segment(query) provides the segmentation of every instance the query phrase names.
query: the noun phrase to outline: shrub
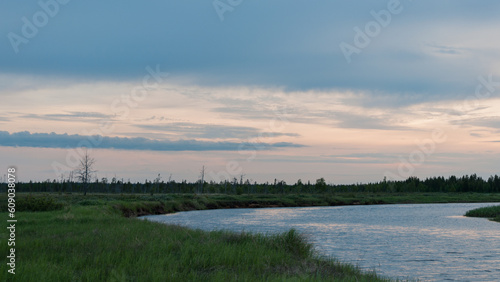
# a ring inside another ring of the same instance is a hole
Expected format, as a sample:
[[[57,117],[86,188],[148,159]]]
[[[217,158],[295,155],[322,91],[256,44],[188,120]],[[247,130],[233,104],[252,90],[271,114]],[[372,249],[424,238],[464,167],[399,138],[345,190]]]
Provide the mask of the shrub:
[[[500,215],[500,206],[488,206],[490,207],[485,207],[472,210],[468,211],[465,215],[471,217],[483,217],[492,218],[499,217]]]
[[[18,199],[16,203],[16,211],[29,211],[33,212],[42,211],[47,211],[58,210],[62,209],[64,205],[61,203],[56,201],[52,198],[48,196],[35,196],[29,195]]]

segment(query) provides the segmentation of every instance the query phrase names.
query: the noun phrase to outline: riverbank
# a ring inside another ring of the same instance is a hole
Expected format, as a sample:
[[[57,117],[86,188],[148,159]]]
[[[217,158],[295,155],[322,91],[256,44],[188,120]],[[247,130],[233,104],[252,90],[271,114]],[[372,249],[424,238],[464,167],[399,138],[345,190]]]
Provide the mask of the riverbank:
[[[387,281],[373,273],[366,273],[351,265],[340,263],[332,259],[319,258],[301,235],[291,231],[279,235],[269,236],[222,232],[207,232],[137,220],[133,216],[205,209],[345,205],[413,203],[500,202],[500,194],[446,194],[442,193],[416,194],[399,194],[343,193],[328,195],[208,195],[178,194],[149,195],[127,194],[90,194],[86,196],[71,194],[28,194],[18,193],[16,197],[16,217],[18,221],[16,231],[16,245],[17,270],[15,276],[8,276],[6,264],[0,266],[0,277],[16,280],[36,280],[47,281],[72,280],[95,281],[106,280],[129,281],[219,281],[224,280],[253,281],[258,280],[281,281],[285,280],[346,281]],[[5,212],[7,206],[6,194],[0,197],[0,208]],[[10,247],[3,243],[0,247],[0,253],[7,254]],[[7,229],[1,229],[0,238],[8,239]],[[7,219],[7,213],[2,211],[1,216]]]
[[[216,194],[206,195],[184,194],[140,195],[131,194],[127,195],[101,194],[89,195],[85,197],[78,195],[57,195],[56,201],[66,203],[99,204],[112,201],[115,208],[119,209],[125,217],[133,217],[147,215],[172,213],[182,211],[214,209],[239,208],[293,207],[324,206],[359,205],[390,204],[417,204],[440,203],[465,203],[488,202],[500,202],[500,193],[493,194],[479,193],[338,193],[334,194],[290,194],[282,195],[278,194],[270,195],[230,195]]]
[[[5,281],[224,281],[333,281],[389,281],[371,273],[363,272],[351,265],[340,263],[332,259],[319,258],[313,251],[312,246],[299,234],[293,230],[282,234],[269,236],[217,231],[207,232],[124,217],[120,205],[141,206],[153,199],[142,198],[141,202],[135,197],[108,195],[90,195],[83,197],[76,195],[59,195],[37,196],[18,195],[16,199],[20,210],[16,211],[16,275],[7,272],[9,267],[4,263],[0,267],[0,280]],[[0,232],[3,243],[0,247],[0,253],[7,254],[10,250],[6,240],[9,235],[4,227]],[[7,212],[1,212],[1,218],[7,218]],[[21,211],[26,209],[43,211]]]

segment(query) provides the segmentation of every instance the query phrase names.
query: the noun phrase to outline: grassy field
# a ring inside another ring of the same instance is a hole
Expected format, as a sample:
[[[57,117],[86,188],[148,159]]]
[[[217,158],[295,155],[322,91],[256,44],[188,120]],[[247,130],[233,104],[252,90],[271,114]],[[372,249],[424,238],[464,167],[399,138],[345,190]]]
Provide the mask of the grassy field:
[[[388,281],[378,277],[373,273],[363,273],[354,266],[339,263],[331,259],[319,258],[312,250],[312,246],[293,230],[282,234],[268,236],[242,233],[208,232],[150,222],[124,217],[120,206],[142,205],[148,202],[154,203],[155,199],[139,196],[91,195],[85,197],[74,195],[53,195],[44,197],[17,195],[20,210],[46,210],[42,211],[16,211],[17,224],[16,233],[16,275],[7,273],[8,267],[4,262],[0,266],[0,281],[17,281],[306,281],[310,280],[321,281]],[[1,254],[8,254],[7,239],[9,235],[5,227],[0,230],[1,247]],[[7,220],[7,213],[2,212],[1,217]]]
[[[485,207],[472,210],[468,211],[465,215],[471,217],[481,217],[488,218],[495,221],[500,222],[500,206],[491,206],[489,207]]]
[[[483,202],[500,201],[500,194],[351,194],[345,193],[333,195],[205,195],[140,195],[94,194],[85,196],[73,194],[28,195],[20,193],[16,197],[17,210],[16,239],[16,276],[7,273],[8,266],[4,263],[0,265],[0,281],[191,281],[333,281],[387,281],[373,273],[363,273],[356,267],[320,257],[312,252],[312,246],[299,234],[292,230],[283,234],[268,236],[242,233],[208,232],[138,220],[132,217],[139,215],[165,213],[185,210],[249,207],[311,206],[410,203]],[[0,253],[8,254],[7,240],[9,235],[7,228],[0,228]],[[5,212],[7,202],[6,195],[1,195],[0,200],[0,209]],[[0,216],[6,220],[8,213],[2,212]]]
[[[101,198],[97,194],[94,201],[99,202],[102,198],[107,199],[117,199],[116,207],[122,211],[125,217],[152,214],[161,214],[181,211],[211,209],[234,208],[290,207],[323,206],[354,205],[391,204],[446,203],[475,202],[500,202],[500,194],[462,193],[381,193],[377,194],[371,193],[339,193],[330,195],[301,194],[275,195],[194,195],[190,194],[180,195],[137,196],[133,195],[120,197],[105,195]],[[62,196],[61,201],[64,201],[64,196]],[[72,201],[78,201],[74,197]]]
[[[233,208],[291,207],[320,206],[355,205],[388,204],[448,203],[483,202],[500,202],[500,193],[493,194],[481,193],[342,193],[322,195],[308,194],[297,194],[275,195],[271,194],[253,195],[235,195],[213,194],[206,195],[184,194],[160,194],[151,196],[146,194],[90,194],[86,196],[79,194],[55,194],[50,194],[50,199],[56,203],[65,205],[94,206],[110,205],[122,212],[124,216],[129,217],[152,214],[161,214],[182,211],[210,209]],[[43,209],[45,208],[36,202],[37,197],[30,199],[27,194],[21,193],[19,197],[18,208],[29,211],[29,206],[33,205]],[[6,210],[7,201],[0,195],[0,210]],[[39,196],[48,194],[32,194]]]

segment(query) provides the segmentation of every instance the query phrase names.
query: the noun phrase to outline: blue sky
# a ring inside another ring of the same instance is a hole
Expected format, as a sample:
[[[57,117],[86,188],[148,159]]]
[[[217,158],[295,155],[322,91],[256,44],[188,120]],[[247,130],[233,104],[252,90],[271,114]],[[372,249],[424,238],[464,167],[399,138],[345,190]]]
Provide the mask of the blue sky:
[[[478,173],[484,176],[497,173],[499,131],[500,41],[497,37],[500,24],[497,13],[500,5],[497,1],[386,1],[145,1],[107,1],[44,0],[40,1],[2,1],[0,9],[0,98],[5,102],[0,105],[0,155],[4,166],[15,165],[25,169],[26,178],[41,179],[58,178],[73,168],[68,159],[82,141],[97,136],[103,141],[92,144],[98,167],[98,177],[122,176],[141,180],[172,173],[174,179],[196,180],[203,164],[217,176],[234,177],[243,174],[256,181],[270,181],[276,178],[294,182],[299,178],[314,180],[321,177],[336,183],[380,180],[385,176],[403,177]],[[431,138],[435,130],[443,130],[446,141]],[[348,53],[340,46],[350,46],[355,52]]]

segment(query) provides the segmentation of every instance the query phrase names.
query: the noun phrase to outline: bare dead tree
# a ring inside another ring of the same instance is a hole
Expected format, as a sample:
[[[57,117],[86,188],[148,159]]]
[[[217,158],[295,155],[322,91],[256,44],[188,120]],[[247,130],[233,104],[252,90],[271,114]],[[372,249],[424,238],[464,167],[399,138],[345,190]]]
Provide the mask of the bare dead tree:
[[[84,190],[84,195],[86,195],[88,189],[88,185],[91,181],[92,180],[92,176],[96,171],[95,169],[94,171],[95,159],[89,155],[87,148],[86,150],[85,148],[84,154],[80,160],[80,163],[78,167],[75,171],[76,177],[77,180],[83,184]]]
[[[74,175],[74,171],[70,171],[69,174],[68,178],[68,182],[71,182],[69,183],[73,182],[74,178],[73,180]]]
[[[203,195],[204,178],[205,174],[205,167],[203,166],[201,171],[200,172],[200,178],[201,178],[199,186],[199,192],[200,190]]]
[[[154,181],[154,184],[152,188],[151,189],[151,196],[153,196],[153,192],[157,192],[161,191],[159,189],[161,179],[161,175],[159,173],[157,177]]]

